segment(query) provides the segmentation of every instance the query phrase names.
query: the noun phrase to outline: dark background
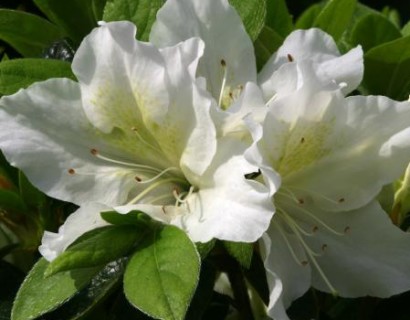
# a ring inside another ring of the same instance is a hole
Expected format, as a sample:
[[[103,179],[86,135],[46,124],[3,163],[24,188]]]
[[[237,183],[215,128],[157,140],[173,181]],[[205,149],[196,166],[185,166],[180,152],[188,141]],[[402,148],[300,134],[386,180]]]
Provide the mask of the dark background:
[[[359,2],[367,5],[375,9],[380,10],[386,6],[397,9],[399,11],[402,18],[402,22],[403,24],[410,19],[410,0],[359,0]],[[316,0],[286,0],[289,10],[295,18],[309,6],[320,1]]]

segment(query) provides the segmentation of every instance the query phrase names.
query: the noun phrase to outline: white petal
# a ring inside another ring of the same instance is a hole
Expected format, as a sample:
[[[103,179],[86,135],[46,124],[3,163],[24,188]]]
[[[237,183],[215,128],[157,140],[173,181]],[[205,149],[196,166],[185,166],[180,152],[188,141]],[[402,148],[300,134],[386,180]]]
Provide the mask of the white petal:
[[[39,250],[43,257],[49,261],[53,260],[78,238],[85,233],[94,229],[108,225],[109,225],[106,221],[102,219],[100,213],[109,209],[108,207],[97,203],[86,203],[68,217],[63,225],[59,229],[58,233],[54,233],[46,231],[43,236],[41,245]]]
[[[2,129],[0,133],[0,147],[10,163],[23,170],[33,184],[47,194],[53,197],[78,204],[91,201],[99,201],[109,204],[119,204],[127,199],[129,191],[135,186],[134,174],[131,169],[119,168],[115,164],[98,159],[90,153],[92,149],[104,150],[110,155],[125,159],[130,158],[130,154],[118,148],[116,140],[99,132],[92,128],[82,109],[78,84],[68,79],[52,79],[47,81],[35,84],[11,96],[5,96],[0,101],[0,125]]]
[[[167,111],[168,99],[164,62],[160,52],[150,44],[135,41],[136,28],[131,22],[123,22],[112,22],[95,29],[84,39],[76,53],[73,62],[72,67],[81,85],[82,99],[85,112],[94,126],[107,133],[112,131],[115,126],[127,132],[133,128],[143,128],[150,121],[160,122]]]
[[[363,53],[360,47],[355,48],[343,55],[340,54],[334,41],[328,34],[318,29],[310,29],[308,30],[298,30],[293,32],[287,37],[277,53],[272,56],[266,64],[258,76],[258,82],[264,90],[265,96],[272,96],[272,78],[274,74],[282,65],[292,63],[296,64],[306,60],[314,62],[319,76],[325,80],[330,81],[334,80],[338,84],[346,84],[342,91],[346,94],[357,88],[363,77]]]
[[[245,174],[257,171],[257,167],[253,166],[244,159],[242,154],[245,147],[238,144],[236,140],[227,140],[220,143],[217,155],[207,172],[197,181],[199,190],[188,198],[188,203],[184,207],[186,211],[185,215],[178,216],[171,222],[186,230],[194,241],[206,242],[214,238],[231,241],[250,242],[256,241],[268,227],[274,211],[269,190],[259,183],[245,178]]]
[[[227,73],[227,81],[226,85],[232,89],[247,82],[256,80],[256,66],[252,43],[246,32],[239,16],[226,0],[203,1],[199,0],[168,0],[158,12],[157,19],[152,28],[150,41],[160,47],[169,46],[192,37],[200,37],[206,45],[204,55],[200,62],[197,75],[206,78],[209,92],[218,100],[221,91],[224,68],[221,64],[222,59],[226,63]]]
[[[322,256],[317,258],[318,263],[340,295],[346,297],[356,297],[368,295],[384,298],[410,290],[410,279],[409,275],[410,263],[409,249],[410,245],[410,234],[404,232],[392,224],[387,215],[375,201],[366,206],[355,211],[335,213],[311,208],[316,216],[334,229],[340,231],[346,230],[345,234],[341,236],[336,235],[319,226],[316,236],[306,238],[306,241],[314,251],[326,244],[326,248]],[[324,291],[330,290],[313,267],[313,285],[317,288]]]

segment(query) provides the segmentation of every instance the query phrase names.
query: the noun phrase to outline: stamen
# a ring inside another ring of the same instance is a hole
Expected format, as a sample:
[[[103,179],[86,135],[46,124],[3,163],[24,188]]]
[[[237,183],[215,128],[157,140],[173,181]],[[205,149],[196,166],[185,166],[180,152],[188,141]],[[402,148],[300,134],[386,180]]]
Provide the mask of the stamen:
[[[226,61],[223,59],[222,58],[220,62],[223,69],[223,75],[221,87],[220,93],[218,101],[218,105],[221,107],[223,96],[226,84],[227,76],[227,70]]]
[[[338,204],[340,203],[340,199],[337,201],[334,200],[325,196],[320,193],[310,190],[306,190],[302,188],[294,187],[292,185],[292,188],[298,190],[315,195],[323,199],[332,203],[333,204]],[[341,202],[345,201],[344,197],[343,199],[342,197],[343,201]],[[287,190],[289,190],[288,188]]]
[[[171,182],[175,182],[175,178],[170,178],[166,179],[160,180],[155,183],[149,186],[140,193],[137,196],[127,203],[127,205],[134,204],[138,202],[140,200],[146,195],[150,192],[155,189],[161,185]]]
[[[278,94],[274,94],[268,101],[269,102],[266,102],[265,106],[267,106],[276,99],[277,95]]]
[[[283,216],[289,225],[293,225],[297,230],[299,232],[308,237],[314,236],[314,233],[306,232],[308,231],[304,230],[300,225],[299,226],[296,222],[287,212],[282,209],[278,208],[278,212],[282,213],[283,215]]]
[[[284,240],[286,245],[288,248],[291,255],[297,264],[301,265],[305,265],[302,263],[305,261],[301,261],[297,256],[285,233],[283,229],[280,225],[279,223],[274,223],[273,226],[276,226],[279,232]]]
[[[346,234],[350,232],[351,228],[348,226],[346,226],[344,230],[345,235]]]
[[[177,170],[178,171],[179,169],[175,167],[170,167],[166,169],[165,169],[155,176],[147,180],[142,181],[140,180],[139,184],[144,184],[149,183],[157,179],[168,172],[173,170]],[[181,179],[175,178],[173,179],[176,181],[182,181],[180,182],[185,183],[185,181]]]
[[[67,172],[71,175],[77,174],[76,173],[75,169],[71,168],[67,170],[69,171]]]
[[[287,58],[289,62],[293,62],[294,60],[293,56],[291,54],[287,54]]]
[[[327,249],[328,245],[327,244],[323,244],[321,248],[323,252],[324,251]]]
[[[305,139],[303,136],[300,140],[300,142],[302,145],[305,141]]]

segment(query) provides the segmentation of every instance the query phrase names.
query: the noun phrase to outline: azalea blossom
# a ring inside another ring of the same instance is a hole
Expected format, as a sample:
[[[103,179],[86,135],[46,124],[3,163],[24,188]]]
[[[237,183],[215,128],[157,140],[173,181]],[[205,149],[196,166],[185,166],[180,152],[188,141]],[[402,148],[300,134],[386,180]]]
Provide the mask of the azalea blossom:
[[[355,89],[362,79],[363,67],[360,63],[363,54],[360,45],[341,56],[335,43],[331,37],[319,29],[299,30],[292,32],[277,51],[269,60],[258,75],[253,44],[238,14],[227,0],[168,0],[159,11],[150,35],[150,41],[159,47],[171,46],[196,36],[204,41],[204,54],[199,60],[196,75],[201,84],[216,101],[211,108],[212,114],[217,114],[218,132],[223,135],[240,131],[244,134],[248,132],[241,119],[250,114],[257,121],[263,121],[267,109],[260,102],[260,89],[263,94],[264,103],[267,107],[277,98],[291,93],[301,85],[302,81],[297,65],[305,60],[312,61],[320,71],[320,77],[326,81],[332,81],[343,87],[343,92],[347,93]],[[289,69],[278,77],[277,72],[283,65]],[[222,117],[222,123],[218,123]]]
[[[267,189],[260,183],[245,179],[245,174],[256,168],[244,159],[243,152],[247,145],[235,139],[217,137],[214,123],[209,113],[213,102],[196,83],[195,76],[198,61],[203,52],[203,42],[197,38],[189,39],[174,46],[158,49],[152,45],[135,40],[136,27],[130,22],[114,22],[101,25],[84,39],[74,57],[72,68],[79,82],[63,79],[52,79],[34,84],[28,88],[0,99],[0,147],[11,164],[23,170],[34,185],[52,197],[82,205],[93,202],[110,207],[125,206],[121,211],[142,210],[156,219],[176,225],[187,231],[192,240],[205,242],[214,238],[236,241],[252,242],[257,240],[268,227],[273,210]],[[81,224],[81,215],[75,215],[78,219],[76,223]]]
[[[325,83],[324,78],[313,61],[298,64],[304,84],[293,93],[272,102],[262,125],[249,120],[248,124],[255,142],[247,152],[248,159],[258,166],[267,186],[282,184],[272,199],[277,210],[263,241],[266,265],[271,293],[268,314],[276,319],[288,319],[285,311],[292,301],[304,294],[311,287],[345,297],[372,296],[387,297],[410,289],[410,280],[408,273],[410,266],[410,235],[395,227],[375,199],[383,186],[392,182],[402,174],[410,159],[410,102],[397,102],[381,96],[353,96],[345,98],[341,88],[334,82]],[[279,72],[287,72],[285,67]]]

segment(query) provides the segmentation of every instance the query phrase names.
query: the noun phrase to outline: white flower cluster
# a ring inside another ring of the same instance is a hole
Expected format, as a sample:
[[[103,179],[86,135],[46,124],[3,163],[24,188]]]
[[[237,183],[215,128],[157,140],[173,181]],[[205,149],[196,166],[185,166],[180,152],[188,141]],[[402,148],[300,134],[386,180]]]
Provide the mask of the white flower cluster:
[[[226,0],[168,0],[159,12],[148,43],[135,41],[136,27],[129,22],[103,23],[84,39],[75,56],[72,68],[78,80],[54,79],[38,83],[0,100],[0,147],[11,164],[23,170],[35,186],[52,197],[77,204],[81,208],[70,216],[57,234],[46,231],[40,251],[46,259],[52,260],[83,233],[106,224],[99,212],[112,209],[125,214],[133,210],[141,210],[157,220],[180,227],[196,242],[206,242],[214,238],[228,241],[253,242],[259,239],[271,292],[268,314],[276,319],[287,319],[286,308],[311,286],[346,297],[369,296],[387,297],[410,289],[410,236],[393,225],[376,200],[381,188],[399,177],[410,160],[410,103],[393,101],[381,96],[346,96],[360,84],[363,73],[362,49],[358,47],[341,56],[331,37],[317,29],[293,32],[257,75],[253,45],[237,14]]]

